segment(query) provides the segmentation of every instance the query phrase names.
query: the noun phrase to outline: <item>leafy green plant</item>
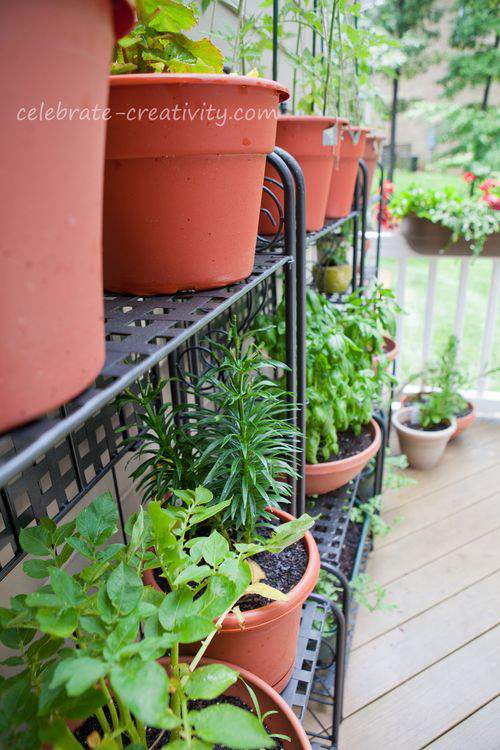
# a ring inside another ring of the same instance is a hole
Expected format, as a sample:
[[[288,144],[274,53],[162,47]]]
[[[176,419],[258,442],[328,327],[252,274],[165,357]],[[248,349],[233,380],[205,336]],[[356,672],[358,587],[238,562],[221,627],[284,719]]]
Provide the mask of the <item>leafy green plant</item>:
[[[336,266],[348,264],[348,254],[352,246],[350,238],[352,234],[352,226],[350,221],[344,224],[340,233],[326,235],[318,240],[316,244],[317,247],[318,261],[322,266]]]
[[[469,197],[462,195],[453,187],[443,189],[423,188],[413,183],[405,189],[393,195],[389,208],[392,213],[397,219],[412,214],[443,225],[451,231],[451,236],[443,251],[461,238],[468,242],[474,255],[479,255],[488,236],[500,230],[500,220],[497,212],[489,207],[487,203],[474,197]]]
[[[117,42],[111,72],[117,74],[134,72],[141,73],[152,72],[191,73],[222,73],[223,55],[210,39],[206,38],[194,41],[183,33],[190,30],[198,23],[198,9],[194,3],[185,4],[177,0],[135,0],[138,21],[131,32]]]
[[[421,426],[425,429],[432,429],[440,425],[449,423],[451,419],[455,416],[456,400],[453,394],[434,391],[422,395],[421,402],[418,409],[418,420]]]
[[[148,550],[153,538],[169,572],[174,569],[179,552],[179,537],[187,525],[171,512],[152,503],[147,514],[141,509],[128,523],[129,544],[107,544],[117,529],[118,513],[111,495],[106,492],[80,513],[75,522],[59,528],[49,519],[21,532],[21,543],[25,551],[36,557],[24,564],[27,574],[37,577],[48,574],[49,581],[32,594],[13,597],[10,608],[0,609],[0,642],[17,653],[2,664],[18,669],[17,673],[0,681],[0,740],[10,750],[31,750],[46,742],[61,750],[77,750],[83,747],[71,731],[66,720],[81,722],[94,715],[101,730],[90,735],[88,746],[118,750],[126,744],[134,750],[147,750],[146,728],[159,729],[154,745],[170,736],[169,746],[185,750],[222,744],[240,748],[271,748],[276,744],[263,725],[264,717],[223,702],[195,710],[190,709],[189,700],[217,698],[239,678],[237,672],[222,664],[198,667],[199,661],[230,601],[237,593],[236,581],[243,565],[226,566],[229,578],[213,566],[196,598],[185,581],[167,595],[142,584],[141,573],[156,562],[156,556]],[[191,665],[179,661],[179,643],[185,643],[205,638]],[[188,516],[206,514],[207,492],[202,489],[193,494]],[[72,577],[63,567],[75,550],[85,557],[86,565]],[[205,560],[217,554],[217,544],[209,537],[204,544]],[[156,660],[170,649],[170,675]],[[200,539],[189,549],[200,548]],[[182,530],[172,533],[181,521]],[[145,636],[138,640],[141,628]]]
[[[351,589],[355,600],[362,606],[363,606],[371,612],[379,611],[380,612],[388,612],[397,608],[397,604],[390,604],[385,601],[387,594],[386,590],[367,573],[360,573],[351,580]]]
[[[380,513],[381,507],[382,495],[376,495],[366,501],[361,502],[354,505],[351,511],[350,520],[355,523],[363,523],[367,516],[370,520],[370,531],[374,537],[379,536],[383,537],[387,535],[397,523],[401,523],[402,517],[397,517],[393,519],[391,523],[386,522],[382,517]]]

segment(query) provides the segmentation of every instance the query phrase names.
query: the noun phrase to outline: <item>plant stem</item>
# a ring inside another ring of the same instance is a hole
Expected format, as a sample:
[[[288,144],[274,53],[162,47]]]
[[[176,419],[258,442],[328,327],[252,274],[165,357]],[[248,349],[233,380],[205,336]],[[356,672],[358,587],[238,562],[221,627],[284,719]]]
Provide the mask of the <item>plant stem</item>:
[[[100,686],[107,700],[108,709],[109,709],[112,720],[113,728],[114,730],[118,731],[120,726],[120,721],[116,709],[113,698],[102,676],[99,680]],[[120,735],[118,735],[117,740],[120,748],[123,748],[122,740]]]
[[[335,1],[332,7],[328,36],[327,51],[327,66],[325,78],[325,82],[323,96],[323,104],[322,113],[325,117],[327,108],[328,90],[332,61],[332,54],[333,34],[335,22],[336,8],[337,4]]]
[[[235,34],[235,41],[233,50],[232,61],[231,65],[233,74],[235,71],[235,67],[240,44],[240,36],[242,23],[244,0],[239,0],[238,5],[237,27]]]
[[[180,692],[181,688],[180,681],[179,656],[179,644],[175,642],[171,649],[171,655],[170,653],[172,675],[176,681],[176,688],[172,698],[172,710],[175,715],[180,718],[181,714],[181,697]],[[172,735],[176,739],[179,735],[179,728],[173,730]]]
[[[102,729],[105,736],[111,734],[111,728],[107,720],[104,712],[102,708],[98,708],[95,713],[97,719]]]
[[[216,627],[202,642],[201,646],[199,650],[191,662],[189,666],[190,671],[194,671],[204,654],[210,643],[213,639],[225,618],[235,604],[235,601],[219,618],[216,623]]]

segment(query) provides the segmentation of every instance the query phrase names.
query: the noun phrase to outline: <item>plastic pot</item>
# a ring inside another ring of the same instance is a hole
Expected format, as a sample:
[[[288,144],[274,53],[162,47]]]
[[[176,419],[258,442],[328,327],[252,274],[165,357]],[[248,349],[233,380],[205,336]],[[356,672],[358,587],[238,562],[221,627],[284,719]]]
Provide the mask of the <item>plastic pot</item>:
[[[247,670],[232,664],[227,665],[238,671],[241,679],[224,691],[224,695],[237,697],[244,701],[247,705],[252,706],[252,699],[243,681],[250,685],[256,696],[261,713],[273,712],[265,720],[266,726],[271,733],[283,734],[290,738],[290,742],[285,743],[288,750],[311,750],[311,745],[304,729],[292,710],[280,695],[270,686],[260,678]],[[159,663],[168,671],[171,662],[169,657],[159,658]],[[215,659],[201,658],[200,666],[215,663]],[[71,728],[75,729],[80,722],[68,722]],[[51,750],[51,746],[45,745],[43,750]],[[181,661],[187,661],[186,656]]]
[[[364,151],[362,157],[365,163],[367,170],[367,195],[371,196],[371,191],[373,179],[377,164],[380,159],[382,143],[385,140],[383,136],[379,136],[368,133],[366,136]]]
[[[335,160],[327,202],[326,213],[326,218],[341,218],[346,216],[350,213],[353,201],[355,187],[358,170],[359,159],[363,156],[366,136],[368,129],[346,125],[342,131],[340,139],[339,157]]]
[[[101,255],[102,179],[106,122],[99,114],[107,106],[109,62],[115,37],[111,0],[28,0],[0,3],[0,60],[3,78],[0,87],[0,120],[3,126],[0,147],[0,202],[2,209],[1,257],[2,289],[0,308],[0,345],[2,356],[0,371],[0,432],[36,418],[76,396],[95,379],[104,362],[104,344]],[[132,20],[130,5],[115,3],[117,29],[123,34]],[[95,106],[98,116],[94,120],[90,113]],[[70,120],[69,109],[75,113]]]
[[[244,626],[240,626],[236,615],[230,614],[226,617],[219,632],[213,639],[206,652],[208,657],[232,663],[249,670],[280,693],[289,682],[294,668],[302,606],[315,587],[319,575],[320,559],[316,543],[311,533],[307,531],[303,539],[308,551],[308,564],[302,580],[289,592],[287,601],[276,601],[260,608],[244,612]],[[145,571],[144,576],[145,583],[159,589],[152,571]],[[284,522],[293,520],[292,516],[284,511],[275,509],[273,513]],[[195,654],[199,644],[191,644],[184,649],[186,653]]]
[[[427,219],[414,214],[410,214],[402,218],[401,229],[402,233],[413,251],[421,255],[434,256],[442,253],[446,256],[472,256],[470,245],[463,237],[448,247],[452,234],[451,230],[439,223],[435,223]],[[481,257],[500,257],[500,233],[496,232],[488,237],[481,252]]]
[[[419,469],[429,469],[434,467],[439,461],[443,454],[447,444],[457,428],[457,420],[452,418],[448,427],[440,430],[430,431],[414,429],[407,425],[412,422],[418,422],[418,407],[412,406],[407,406],[402,408],[392,416],[392,423],[397,432],[402,452],[407,456],[410,466]]]
[[[298,162],[303,172],[306,186],[306,231],[316,231],[324,227],[325,219],[326,205],[333,167],[339,144],[339,131],[345,121],[335,117],[279,115],[276,139],[276,145],[290,153]],[[264,194],[261,206],[271,214],[272,220],[263,214],[259,226],[259,233],[266,235],[273,235],[278,225],[279,215],[276,205],[270,197]],[[283,190],[267,182],[267,186],[271,189],[282,205],[283,199]],[[274,169],[268,165],[266,169],[266,176],[279,181],[279,177]]]
[[[329,294],[338,293],[344,293],[348,288],[352,278],[352,267],[348,264],[336,266],[324,266],[319,264],[314,267],[313,272],[315,282],[318,288],[321,292]]]
[[[381,443],[381,433],[379,424],[372,418],[369,424],[369,428],[373,438],[371,445],[356,455],[341,460],[312,464],[306,464],[306,495],[324,494],[335,490],[346,484],[361,472],[364,467],[379,450]]]
[[[242,76],[188,74],[138,74],[111,77],[110,102],[111,112],[107,135],[104,204],[104,284],[108,290],[146,295],[173,293],[182,290],[203,290],[224,286],[248,277],[253,268],[266,156],[275,146],[277,105],[288,97],[287,89],[272,81]]]
[[[454,440],[457,437],[474,422],[477,416],[475,408],[472,402],[467,401],[467,405],[469,409],[469,412],[463,416],[456,416],[457,425],[456,430],[451,437],[450,441]],[[409,394],[401,398],[400,401],[401,406],[408,406],[419,401],[420,394],[413,395]]]

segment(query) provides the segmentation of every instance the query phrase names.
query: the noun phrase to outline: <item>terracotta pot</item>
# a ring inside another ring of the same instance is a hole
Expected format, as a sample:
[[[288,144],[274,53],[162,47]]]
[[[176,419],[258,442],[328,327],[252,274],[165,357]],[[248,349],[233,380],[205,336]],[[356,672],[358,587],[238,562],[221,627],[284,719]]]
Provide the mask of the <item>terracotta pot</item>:
[[[472,402],[468,401],[467,404],[470,410],[468,414],[456,417],[457,425],[456,430],[451,437],[450,441],[454,440],[457,437],[475,421],[477,414],[474,406]],[[420,394],[409,394],[400,398],[400,403],[402,407],[411,405],[413,403],[418,402]]]
[[[419,430],[408,427],[407,423],[418,421],[418,408],[413,406],[407,406],[402,408],[392,416],[392,423],[397,432],[402,452],[407,456],[410,466],[419,469],[429,469],[435,466],[442,456],[447,444],[457,427],[457,420],[452,418],[448,427],[441,430],[431,431]]]
[[[217,288],[244,279],[253,269],[266,154],[274,149],[276,132],[276,110],[279,102],[288,98],[288,90],[273,81],[241,76],[186,74],[138,74],[111,77],[110,102],[111,114],[107,136],[104,205],[104,284],[108,290],[146,295],[173,293],[181,290]],[[149,114],[141,119],[136,115],[141,109]],[[210,106],[221,116],[207,114]],[[255,117],[260,111],[269,113],[268,117]]]
[[[2,70],[0,97],[2,136],[0,147],[2,293],[0,308],[0,432],[36,418],[76,396],[95,379],[104,362],[104,345],[101,253],[102,178],[106,121],[101,116],[107,102],[109,65],[114,39],[111,0],[30,0],[0,3],[0,62]],[[115,3],[117,29],[127,31],[127,5]],[[89,113],[94,107],[97,115],[94,120]],[[128,23],[133,19],[128,6]]]
[[[314,279],[317,286],[320,291],[328,294],[339,293],[343,293],[348,289],[352,276],[352,267],[348,264],[336,266],[328,266],[316,265],[313,270]]]
[[[306,186],[306,231],[316,231],[324,227],[326,204],[333,166],[339,143],[338,131],[346,121],[333,117],[284,115],[279,117],[275,144],[290,153],[299,163],[304,175]],[[279,215],[275,203],[264,193],[262,203],[262,207],[271,213],[273,220],[262,214],[259,226],[259,234],[270,235],[275,232],[278,225]],[[283,192],[280,188],[273,189],[273,184],[266,183],[282,204]],[[279,177],[274,169],[268,165],[266,169],[266,176],[279,181]]]
[[[471,256],[472,252],[469,243],[463,238],[443,251],[452,236],[451,230],[439,223],[434,223],[427,219],[411,214],[402,218],[401,229],[402,233],[410,246],[416,253],[429,256],[433,256],[442,253],[446,256]],[[500,257],[500,233],[496,232],[488,237],[481,252],[481,257]]]
[[[369,425],[373,438],[371,445],[356,455],[340,460],[314,464],[306,464],[306,495],[324,494],[340,488],[360,473],[364,467],[379,450],[381,443],[381,433],[379,425],[375,420],[371,419]]]
[[[256,696],[258,704],[262,714],[272,712],[265,720],[266,726],[271,733],[283,734],[290,738],[290,742],[285,743],[288,750],[311,750],[311,745],[304,729],[290,707],[276,691],[260,678],[247,670],[232,664],[227,665],[238,671],[241,679],[224,691],[224,695],[237,697],[244,701],[247,705],[252,706],[252,699],[243,681],[251,686]],[[158,660],[165,669],[169,670],[170,660],[167,656]],[[215,659],[201,658],[200,666],[215,663]],[[76,729],[81,722],[68,722],[70,728]],[[51,750],[51,745],[44,745],[42,750]],[[186,661],[188,657],[181,657],[181,661]]]
[[[396,341],[395,341],[390,337],[384,334],[383,338],[385,343],[384,348],[386,354],[388,359],[390,365],[395,359],[399,351],[399,347]],[[373,357],[374,368],[378,366],[378,356]]]
[[[326,210],[326,218],[341,218],[347,216],[351,210],[359,162],[364,152],[366,135],[368,130],[364,128],[345,126],[342,131],[340,143],[339,156],[335,161],[331,181]]]
[[[304,540],[308,553],[308,564],[303,578],[288,594],[288,600],[284,602],[276,601],[261,608],[244,612],[244,627],[240,626],[236,615],[230,614],[226,617],[219,632],[208,647],[207,656],[219,660],[231,662],[251,671],[279,692],[285,688],[291,678],[295,661],[302,605],[314,589],[319,575],[320,561],[318,549],[311,532],[306,532]],[[145,571],[144,582],[159,590],[152,571]],[[293,516],[281,510],[274,509],[273,513],[284,522],[293,520]],[[185,647],[185,653],[195,654],[199,644],[191,644]]]
[[[367,170],[367,195],[371,196],[371,191],[373,179],[377,164],[380,159],[382,144],[384,137],[368,133],[366,136],[364,152],[362,157],[365,163]]]

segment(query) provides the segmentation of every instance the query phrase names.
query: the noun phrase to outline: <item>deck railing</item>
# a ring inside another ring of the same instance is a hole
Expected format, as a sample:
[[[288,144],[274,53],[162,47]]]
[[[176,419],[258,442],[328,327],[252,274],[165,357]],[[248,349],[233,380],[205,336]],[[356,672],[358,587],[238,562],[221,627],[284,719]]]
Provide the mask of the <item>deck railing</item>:
[[[500,347],[495,347],[495,329],[500,323],[499,303],[500,293],[500,258],[480,258],[476,260],[467,257],[455,260],[460,266],[455,303],[449,310],[450,322],[453,321],[452,331],[461,339],[466,325],[466,307],[470,278],[471,263],[481,263],[482,272],[489,275],[489,292],[482,301],[483,309],[475,309],[474,313],[479,319],[484,317],[481,335],[477,341],[475,361],[468,362],[470,371],[477,374],[470,390],[465,393],[466,397],[473,402],[480,413],[500,416],[500,389],[492,381],[492,377],[486,373],[492,368],[500,365]],[[423,332],[421,341],[412,341],[410,368],[417,371],[429,358],[432,352],[433,335],[436,312],[436,300],[439,293],[438,280],[438,267],[447,256],[425,256],[415,253],[410,247],[399,230],[382,233],[382,258],[394,258],[397,262],[396,278],[391,280],[399,303],[404,309],[408,290],[408,268],[412,258],[422,258],[428,263],[426,295],[423,313]],[[408,347],[402,346],[405,341],[405,314],[398,317],[397,340],[402,354],[399,359],[400,364],[409,358]]]

